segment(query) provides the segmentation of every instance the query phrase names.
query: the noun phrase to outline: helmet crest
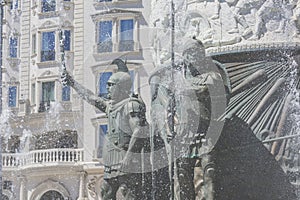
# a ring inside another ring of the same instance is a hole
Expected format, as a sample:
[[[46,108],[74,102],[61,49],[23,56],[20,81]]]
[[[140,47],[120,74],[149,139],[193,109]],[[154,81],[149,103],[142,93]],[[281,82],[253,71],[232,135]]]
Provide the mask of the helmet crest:
[[[114,59],[111,64],[116,64],[118,68],[117,72],[127,72],[129,71],[127,65],[126,67],[126,63],[122,60],[118,58],[116,59]]]

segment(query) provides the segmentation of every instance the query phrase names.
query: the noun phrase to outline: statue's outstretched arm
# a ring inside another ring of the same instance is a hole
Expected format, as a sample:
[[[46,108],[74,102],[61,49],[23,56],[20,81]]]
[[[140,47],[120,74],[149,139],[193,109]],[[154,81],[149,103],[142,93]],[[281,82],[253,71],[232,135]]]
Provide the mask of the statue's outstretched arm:
[[[100,110],[104,112],[106,111],[107,103],[103,98],[97,96],[90,90],[86,88],[80,84],[76,81],[74,79],[69,73],[65,70],[62,75],[62,83],[66,85],[71,86],[79,95],[82,98],[90,104],[96,107]]]

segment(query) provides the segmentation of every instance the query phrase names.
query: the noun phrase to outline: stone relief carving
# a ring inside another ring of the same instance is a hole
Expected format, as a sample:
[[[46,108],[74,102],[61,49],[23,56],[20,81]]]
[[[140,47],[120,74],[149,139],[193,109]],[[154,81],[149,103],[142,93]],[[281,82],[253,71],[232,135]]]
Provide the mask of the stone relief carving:
[[[102,181],[103,183],[102,179],[103,181],[103,176],[95,176],[90,179],[89,180],[86,187],[87,187],[88,195],[89,195],[89,199],[100,200],[101,200],[101,196],[100,191]]]
[[[268,31],[272,31],[269,27],[264,27],[268,21],[273,20],[277,21],[277,25],[275,30],[274,31],[276,33],[280,33],[284,32],[284,30],[287,20],[288,22],[288,18],[287,16],[290,11],[289,11],[287,2],[278,0],[266,0],[257,11],[256,13],[254,29],[254,36],[251,38],[255,40],[260,39],[260,38],[264,33]]]
[[[293,5],[291,5],[293,8],[293,14],[291,18],[293,24],[296,28],[294,32],[294,37],[300,37],[299,35],[300,33],[300,20],[299,22],[300,18],[300,2],[299,0],[295,0],[297,1],[295,2],[290,3]]]
[[[242,45],[257,43],[268,43],[276,41],[285,42],[299,42],[300,24],[299,20],[300,16],[300,4],[298,0],[221,0],[174,0],[175,8],[175,27],[176,37],[180,38],[185,33],[192,35],[203,42],[206,48],[223,46],[239,44]],[[171,9],[169,3],[158,0],[153,3],[152,8],[151,20],[154,27],[164,30],[159,33],[155,40],[161,46],[165,47],[169,45],[171,25],[171,19],[170,15]],[[164,51],[160,56],[160,62],[168,60],[170,56]]]
[[[234,21],[234,28],[228,31],[229,34],[238,33],[239,33],[241,34],[241,36],[245,37],[253,32],[251,30],[249,25],[242,13],[242,9],[244,8],[248,1],[242,0],[238,0],[240,1],[227,1],[227,3],[233,15]],[[239,25],[244,29],[241,33],[240,32],[238,25]]]

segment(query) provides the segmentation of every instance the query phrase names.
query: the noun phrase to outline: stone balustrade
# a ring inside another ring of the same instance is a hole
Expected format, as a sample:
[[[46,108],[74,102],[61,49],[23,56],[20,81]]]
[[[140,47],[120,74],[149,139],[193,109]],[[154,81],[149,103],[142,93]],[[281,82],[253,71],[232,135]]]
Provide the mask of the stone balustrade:
[[[2,164],[3,168],[21,167],[26,166],[38,164],[63,163],[70,163],[70,164],[83,161],[83,149],[70,149],[64,148],[66,149],[53,149],[39,150],[31,151],[27,153],[3,153],[2,156]]]

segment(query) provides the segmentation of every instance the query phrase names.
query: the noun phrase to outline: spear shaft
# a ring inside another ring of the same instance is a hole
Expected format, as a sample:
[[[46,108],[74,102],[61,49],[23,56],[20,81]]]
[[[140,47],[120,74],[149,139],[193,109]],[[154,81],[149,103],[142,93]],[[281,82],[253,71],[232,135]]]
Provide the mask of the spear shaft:
[[[175,41],[175,8],[173,0],[171,0],[171,64],[172,66],[171,71],[172,69],[171,76],[171,81],[172,87],[171,85],[172,90],[171,97],[171,103],[170,107],[171,113],[170,128],[172,137],[174,136],[175,132],[174,128],[175,100],[174,102],[175,95],[174,97],[175,89],[174,79],[175,59],[174,47]],[[173,200],[175,195],[174,192],[174,177],[175,167],[174,150],[174,145],[172,141],[171,142],[171,160],[170,158],[171,164],[171,199]]]
[[[299,137],[300,137],[300,134],[295,134],[297,135],[292,135],[280,137],[270,139],[264,140],[263,139],[262,143],[267,143],[277,141],[288,139]]]
[[[0,42],[0,114],[2,114],[2,68],[3,62],[2,64],[3,58],[2,60],[3,56],[2,52],[3,46],[3,40],[2,36],[3,32],[3,9],[5,5],[6,2],[3,0],[1,0],[0,3],[0,33],[1,37]],[[3,187],[2,180],[2,146],[3,142],[2,141],[2,135],[0,135],[0,159],[1,157],[0,164],[0,195],[2,195],[2,185]]]
[[[174,51],[175,35],[175,6],[173,0],[171,0],[171,61],[173,69],[175,66],[175,55]]]

